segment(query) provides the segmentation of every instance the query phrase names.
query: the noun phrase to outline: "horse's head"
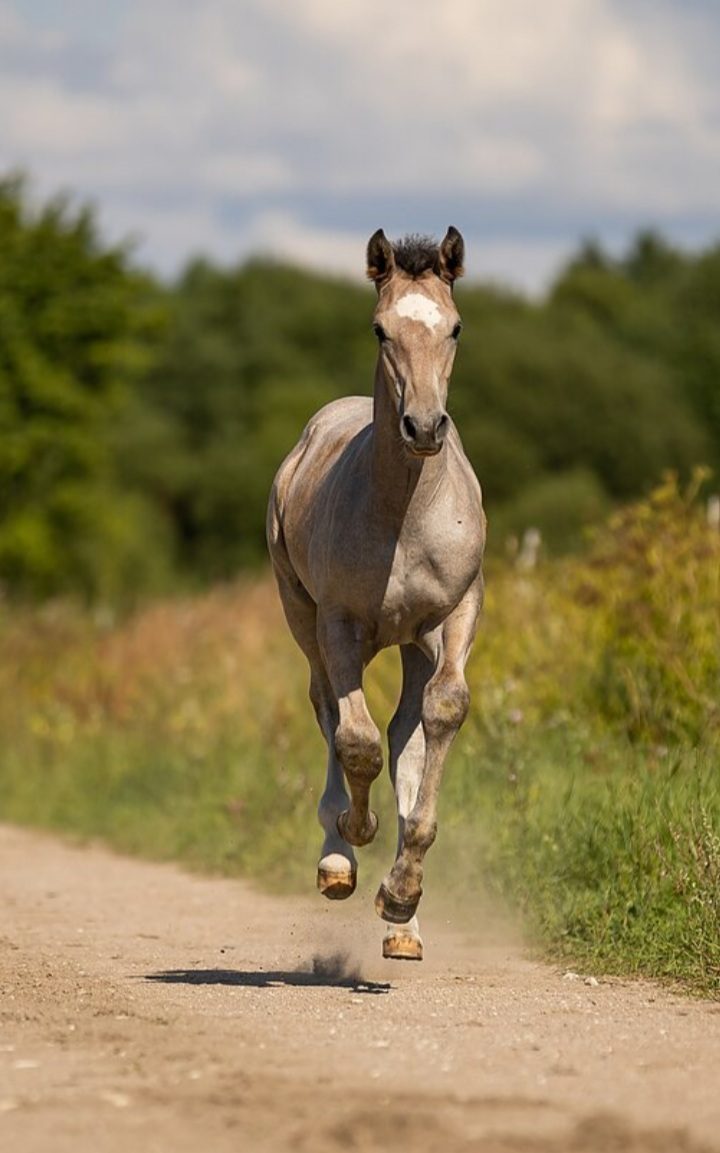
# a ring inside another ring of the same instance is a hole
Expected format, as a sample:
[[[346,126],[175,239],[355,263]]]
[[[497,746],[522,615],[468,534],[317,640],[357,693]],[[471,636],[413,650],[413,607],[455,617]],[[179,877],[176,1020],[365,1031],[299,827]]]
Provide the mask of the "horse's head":
[[[450,424],[446,408],[448,385],[461,326],[452,293],[453,283],[463,272],[464,243],[461,234],[451,226],[440,245],[424,237],[411,237],[391,245],[381,228],[370,238],[367,251],[367,274],[376,284],[378,295],[373,327],[380,343],[379,365],[397,415],[400,436],[407,450],[416,456],[431,456],[440,452]]]

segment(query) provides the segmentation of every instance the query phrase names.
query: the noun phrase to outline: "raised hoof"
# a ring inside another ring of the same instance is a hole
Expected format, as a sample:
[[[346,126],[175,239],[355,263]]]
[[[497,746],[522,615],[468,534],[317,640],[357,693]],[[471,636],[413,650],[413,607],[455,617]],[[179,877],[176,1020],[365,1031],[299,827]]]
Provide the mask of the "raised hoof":
[[[317,875],[317,888],[324,897],[331,900],[344,900],[351,896],[355,890],[357,882],[357,870],[350,867],[349,865],[345,868],[332,868],[325,866],[321,862],[318,866]]]
[[[378,829],[378,817],[373,811],[369,809],[366,825],[360,834],[351,833],[348,827],[349,815],[349,810],[344,810],[338,817],[336,822],[338,831],[347,844],[357,847],[361,847],[373,841]]]
[[[396,924],[404,924],[411,920],[415,914],[420,900],[421,891],[414,901],[408,902],[402,900],[391,893],[383,882],[378,891],[375,901],[375,909],[379,916],[386,921]]]
[[[383,941],[383,958],[390,959],[412,961],[423,961],[423,944],[420,938],[411,934],[394,933],[387,935]]]

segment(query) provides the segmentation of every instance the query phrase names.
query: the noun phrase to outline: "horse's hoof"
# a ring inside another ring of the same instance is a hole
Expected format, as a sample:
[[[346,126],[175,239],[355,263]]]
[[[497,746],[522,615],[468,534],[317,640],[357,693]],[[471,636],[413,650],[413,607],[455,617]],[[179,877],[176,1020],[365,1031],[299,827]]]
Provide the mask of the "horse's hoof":
[[[419,936],[400,932],[394,932],[387,935],[383,941],[383,957],[389,959],[415,961],[423,961],[423,943]]]
[[[351,896],[355,890],[357,882],[357,870],[341,854],[336,854],[337,864],[326,858],[319,862],[317,872],[317,888],[322,895],[331,900],[344,900]]]
[[[355,847],[361,847],[373,841],[378,829],[378,818],[375,812],[369,809],[366,824],[360,833],[352,832],[348,829],[349,815],[349,810],[344,810],[338,817],[336,822],[338,831],[345,842]]]
[[[379,916],[386,921],[396,924],[404,924],[411,920],[417,909],[422,893],[422,889],[413,901],[404,901],[392,894],[383,882],[380,886],[375,901],[375,909]]]

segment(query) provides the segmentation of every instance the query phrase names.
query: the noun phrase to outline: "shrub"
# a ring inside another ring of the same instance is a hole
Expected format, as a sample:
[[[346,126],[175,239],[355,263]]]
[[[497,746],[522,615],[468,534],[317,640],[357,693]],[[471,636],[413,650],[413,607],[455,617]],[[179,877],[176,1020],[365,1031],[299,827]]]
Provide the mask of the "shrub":
[[[631,737],[661,742],[685,739],[697,744],[717,735],[720,716],[720,534],[706,522],[698,495],[707,474],[698,469],[691,484],[683,492],[673,474],[646,499],[618,512],[597,535],[589,560],[582,573],[577,592],[594,615],[597,648],[596,667],[590,683],[590,702],[595,702],[612,723],[621,725]]]

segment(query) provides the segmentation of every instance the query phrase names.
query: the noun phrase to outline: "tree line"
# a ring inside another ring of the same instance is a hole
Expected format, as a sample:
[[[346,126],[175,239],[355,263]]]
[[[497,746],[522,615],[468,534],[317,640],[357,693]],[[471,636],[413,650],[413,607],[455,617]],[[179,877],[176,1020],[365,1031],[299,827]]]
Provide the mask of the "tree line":
[[[225,579],[264,560],[264,510],[272,475],[313,411],[336,396],[371,392],[376,348],[371,330],[372,288],[259,259],[226,269],[196,259],[169,285],[138,269],[130,250],[105,244],[91,211],[60,198],[33,209],[22,178],[0,182],[0,589],[9,597],[40,599],[67,594],[113,603]],[[554,552],[579,547],[584,529],[615,504],[647,491],[668,467],[686,474],[696,463],[720,464],[720,244],[696,255],[679,251],[655,233],[646,232],[617,260],[596,244],[583,245],[540,302],[498,287],[461,282],[456,291],[464,327],[448,403],[485,491],[494,549],[532,523]]]

